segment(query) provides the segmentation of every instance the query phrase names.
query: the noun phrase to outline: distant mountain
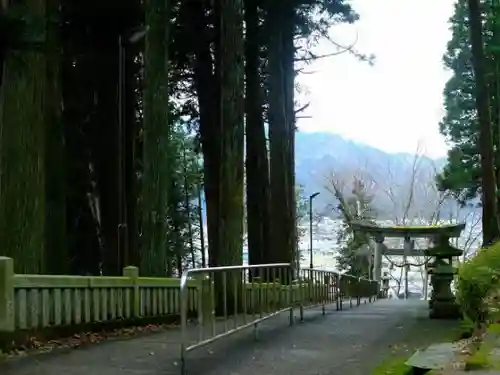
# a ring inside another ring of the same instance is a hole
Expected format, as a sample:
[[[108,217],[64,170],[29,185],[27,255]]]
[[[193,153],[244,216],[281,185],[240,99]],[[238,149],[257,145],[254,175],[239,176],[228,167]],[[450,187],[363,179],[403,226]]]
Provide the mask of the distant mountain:
[[[338,217],[333,208],[337,206],[338,202],[328,190],[328,179],[334,174],[347,183],[345,192],[349,193],[353,176],[357,174],[376,182],[369,190],[374,196],[374,205],[380,219],[387,218],[393,219],[394,213],[400,217],[405,209],[409,194],[414,167],[415,156],[407,153],[388,153],[370,146],[348,140],[336,134],[325,132],[308,133],[304,132],[296,132],[295,164],[296,182],[304,187],[304,197],[317,192],[321,193],[314,201],[314,211],[327,216]],[[410,217],[427,217],[435,211],[438,194],[433,185],[436,171],[441,171],[446,162],[446,158],[433,159],[423,156],[418,158],[418,164],[415,177]],[[457,219],[457,203],[449,201],[441,205],[441,217],[449,218],[451,214]],[[203,213],[206,214],[205,202],[203,202]],[[461,210],[460,217],[465,213]],[[466,214],[471,210],[467,209]]]
[[[335,199],[326,187],[332,186],[327,182],[334,173],[336,179],[347,183],[346,192],[349,193],[350,188],[349,184],[354,175],[361,175],[367,181],[374,182],[369,189],[375,197],[374,201],[377,211],[387,213],[403,210],[410,193],[410,185],[416,186],[413,192],[414,210],[430,210],[437,197],[437,193],[432,187],[436,171],[441,171],[447,160],[443,158],[434,160],[423,156],[418,158],[417,163],[414,155],[403,153],[391,154],[370,146],[354,142],[332,133],[324,132],[307,133],[303,132],[296,132],[296,175],[297,183],[303,185],[306,196],[316,192],[322,193],[313,201],[317,210],[331,210],[332,205],[336,205]],[[412,174],[415,178],[413,184]]]

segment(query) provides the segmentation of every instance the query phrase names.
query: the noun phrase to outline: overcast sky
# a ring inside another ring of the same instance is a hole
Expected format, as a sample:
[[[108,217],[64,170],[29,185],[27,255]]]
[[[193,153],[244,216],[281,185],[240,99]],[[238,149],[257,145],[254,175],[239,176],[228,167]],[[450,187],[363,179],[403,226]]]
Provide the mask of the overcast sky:
[[[306,114],[312,118],[299,120],[300,131],[328,131],[391,152],[415,152],[419,146],[421,151],[432,157],[445,156],[447,148],[437,126],[443,114],[442,103],[442,90],[451,73],[444,70],[442,59],[450,34],[448,20],[452,13],[454,0],[351,0],[351,4],[360,15],[360,19],[355,25],[337,26],[331,29],[331,36],[339,43],[348,45],[358,38],[356,48],[363,53],[374,54],[376,58],[374,67],[358,61],[348,53],[316,61],[306,69],[316,73],[299,77],[299,82],[309,90],[302,99],[311,103]],[[318,52],[323,53],[333,52],[334,48],[328,41],[320,45]]]

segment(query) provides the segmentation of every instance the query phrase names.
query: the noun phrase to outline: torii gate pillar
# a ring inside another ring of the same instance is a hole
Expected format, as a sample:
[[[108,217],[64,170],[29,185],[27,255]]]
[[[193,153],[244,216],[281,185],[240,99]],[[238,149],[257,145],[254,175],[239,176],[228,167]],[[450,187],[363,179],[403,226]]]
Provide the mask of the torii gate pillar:
[[[374,238],[375,240],[374,256],[373,273],[373,279],[378,282],[380,283],[382,276],[382,255],[385,247],[384,242],[384,237],[382,236],[377,236]]]

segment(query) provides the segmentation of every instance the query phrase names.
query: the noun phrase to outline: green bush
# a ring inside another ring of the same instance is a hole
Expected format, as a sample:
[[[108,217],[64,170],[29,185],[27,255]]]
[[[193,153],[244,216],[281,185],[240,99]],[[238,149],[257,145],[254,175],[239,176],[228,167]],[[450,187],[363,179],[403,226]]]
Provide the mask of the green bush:
[[[499,283],[500,265],[500,241],[491,246],[486,248],[480,249],[474,257],[461,265],[458,270],[457,281],[457,300],[465,316],[473,321],[477,326],[485,322],[488,318],[488,299],[499,292],[500,287]]]

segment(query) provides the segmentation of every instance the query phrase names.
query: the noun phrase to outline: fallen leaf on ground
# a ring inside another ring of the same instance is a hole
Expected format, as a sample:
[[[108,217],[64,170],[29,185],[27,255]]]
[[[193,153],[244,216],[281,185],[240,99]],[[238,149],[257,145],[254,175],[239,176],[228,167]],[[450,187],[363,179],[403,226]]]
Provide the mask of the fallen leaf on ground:
[[[179,326],[172,324],[161,324],[157,325],[150,324],[143,326],[136,326],[98,332],[83,332],[72,335],[68,337],[62,337],[55,339],[47,340],[34,336],[30,337],[23,343],[12,343],[11,346],[13,349],[9,351],[0,351],[0,359],[5,358],[10,358],[23,356],[31,354],[45,353],[60,349],[73,349],[88,345],[97,344],[110,338],[126,338],[143,335],[149,333],[166,331]],[[154,355],[154,353],[149,354]]]

